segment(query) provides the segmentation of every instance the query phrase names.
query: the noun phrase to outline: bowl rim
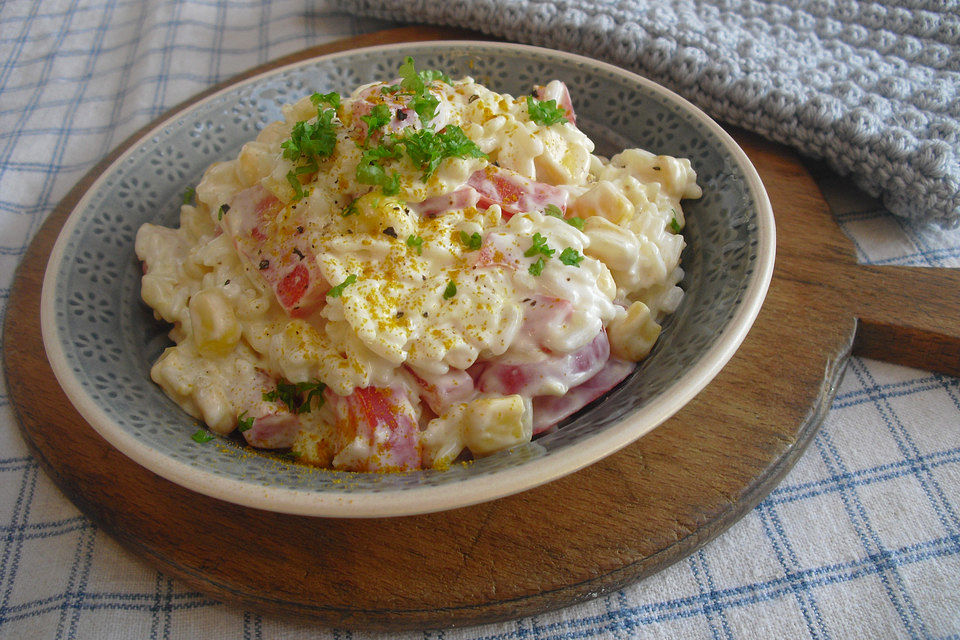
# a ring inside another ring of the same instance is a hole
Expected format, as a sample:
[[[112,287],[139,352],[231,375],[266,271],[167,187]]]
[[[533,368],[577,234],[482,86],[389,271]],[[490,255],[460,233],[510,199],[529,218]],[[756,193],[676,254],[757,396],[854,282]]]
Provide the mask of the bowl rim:
[[[41,328],[46,356],[59,384],[85,421],[116,449],[148,470],[187,489],[231,503],[274,512],[308,516],[364,518],[416,515],[470,506],[525,491],[570,474],[611,455],[654,429],[682,408],[714,378],[739,348],[757,317],[771,281],[775,258],[775,223],[771,204],[757,171],[739,145],[714,120],[689,101],[649,79],[615,65],[576,54],[529,45],[473,40],[440,40],[371,46],[323,55],[283,65],[226,86],[175,111],[139,136],[86,190],[65,221],[47,262],[41,293]],[[67,361],[56,323],[56,284],[64,252],[90,199],[115,168],[136,152],[143,140],[149,139],[193,109],[197,109],[231,91],[302,66],[381,51],[397,54],[409,49],[474,47],[552,56],[586,65],[623,77],[683,109],[711,131],[743,173],[749,193],[753,196],[757,217],[757,263],[737,309],[709,349],[700,356],[698,366],[685,373],[643,408],[619,422],[617,428],[590,435],[572,447],[493,473],[446,484],[361,493],[339,493],[248,483],[190,465],[165,455],[119,427],[84,390]]]

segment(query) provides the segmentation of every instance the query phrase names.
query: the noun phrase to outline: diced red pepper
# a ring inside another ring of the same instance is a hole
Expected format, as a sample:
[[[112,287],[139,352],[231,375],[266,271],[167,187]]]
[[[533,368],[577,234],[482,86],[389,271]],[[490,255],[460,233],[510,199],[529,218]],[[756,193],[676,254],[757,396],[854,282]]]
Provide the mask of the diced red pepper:
[[[556,186],[531,180],[514,171],[491,165],[472,174],[466,183],[475,189],[479,195],[477,206],[483,210],[495,204],[500,206],[505,220],[521,212],[543,211],[551,204],[556,206],[564,213],[569,195],[566,191]]]
[[[284,209],[283,203],[262,186],[256,185],[238,193],[231,201],[221,221],[221,225],[230,236],[240,254],[264,279],[273,291],[284,310],[292,317],[306,317],[324,302],[324,295],[329,288],[320,271],[315,254],[304,232],[305,222],[293,210],[281,226],[277,221],[278,216]]]
[[[421,448],[419,438],[419,428],[414,410],[409,399],[402,390],[393,388],[366,387],[355,389],[352,395],[339,399],[339,411],[342,422],[340,429],[352,439],[359,438],[366,444],[371,455],[360,463],[358,471],[390,471],[419,469],[421,465]]]

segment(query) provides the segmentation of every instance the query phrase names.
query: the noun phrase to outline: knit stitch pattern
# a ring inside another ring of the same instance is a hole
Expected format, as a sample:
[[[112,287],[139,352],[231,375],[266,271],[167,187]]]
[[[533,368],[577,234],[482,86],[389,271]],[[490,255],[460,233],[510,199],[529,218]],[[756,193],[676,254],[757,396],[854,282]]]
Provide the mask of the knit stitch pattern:
[[[639,73],[679,93],[721,121],[749,129],[828,163],[900,216],[953,229],[960,221],[960,0],[909,0],[897,4],[848,0],[676,0],[668,4],[641,0],[453,0],[338,0],[343,9],[366,16],[470,28],[510,40],[575,52],[605,60]]]

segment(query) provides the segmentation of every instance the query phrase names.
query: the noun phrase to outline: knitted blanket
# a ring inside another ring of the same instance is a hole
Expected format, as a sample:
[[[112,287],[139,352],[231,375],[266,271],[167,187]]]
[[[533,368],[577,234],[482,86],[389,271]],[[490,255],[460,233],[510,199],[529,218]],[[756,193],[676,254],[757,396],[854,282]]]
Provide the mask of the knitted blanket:
[[[650,78],[686,97],[717,119],[754,131],[828,163],[900,216],[952,228],[960,225],[960,0],[909,0],[900,3],[847,0],[675,0],[669,3],[628,0],[338,0],[342,9],[366,16],[479,29],[494,36],[579,53],[611,62]]]

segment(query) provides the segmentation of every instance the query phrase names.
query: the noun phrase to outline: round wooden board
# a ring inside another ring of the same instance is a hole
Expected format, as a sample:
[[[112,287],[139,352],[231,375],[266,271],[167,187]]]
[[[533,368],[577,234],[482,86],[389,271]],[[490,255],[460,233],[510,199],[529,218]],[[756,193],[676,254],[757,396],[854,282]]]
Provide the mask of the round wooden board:
[[[6,315],[4,364],[13,406],[25,438],[48,473],[81,510],[140,557],[214,598],[269,614],[300,617],[335,626],[388,629],[442,627],[487,622],[543,612],[614,590],[662,569],[705,544],[757,504],[787,472],[817,430],[851,351],[960,376],[960,274],[949,270],[857,266],[852,247],[833,220],[811,177],[789,151],[744,132],[734,132],[767,186],[778,224],[777,266],[765,305],[741,349],[713,382],[676,416],[628,448],[575,474],[518,495],[454,511],[412,517],[362,520],[297,517],[245,508],[195,494],[144,470],[107,444],[79,416],[56,384],[42,348],[38,301],[46,260],[65,218],[94,179],[140,132],[86,176],[56,209],[35,238],[16,275]],[[273,66],[338,50],[391,42],[480,36],[457,31],[416,27],[365,36],[312,49],[268,65]]]

